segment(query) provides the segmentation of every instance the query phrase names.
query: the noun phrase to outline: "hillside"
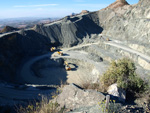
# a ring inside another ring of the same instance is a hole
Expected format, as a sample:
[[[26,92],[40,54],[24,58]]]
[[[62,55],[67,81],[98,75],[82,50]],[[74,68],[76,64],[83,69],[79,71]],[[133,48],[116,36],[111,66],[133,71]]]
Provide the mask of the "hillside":
[[[97,91],[83,89],[81,88],[87,86],[87,83],[94,85],[99,82],[101,76],[106,71],[113,60],[117,60],[125,57],[130,59],[136,64],[134,70],[139,76],[143,80],[147,81],[150,76],[150,44],[149,46],[150,38],[150,27],[149,23],[150,19],[149,11],[150,9],[148,0],[141,0],[136,4],[130,6],[126,0],[117,0],[107,7],[99,11],[91,12],[84,10],[81,13],[74,16],[67,16],[51,23],[36,25],[32,28],[28,29],[15,31],[11,28],[12,32],[0,34],[0,80],[4,82],[13,84],[11,88],[6,85],[0,85],[0,92],[5,89],[5,93],[0,93],[6,99],[0,98],[5,106],[9,102],[8,97],[12,101],[9,103],[19,103],[20,100],[28,101],[28,97],[24,94],[29,94],[30,99],[37,98],[38,100],[38,93],[48,95],[46,94],[55,89],[53,85],[59,85],[61,82],[60,77],[65,82],[73,85],[66,86],[64,92],[64,96],[59,97],[58,101],[63,106],[67,105],[69,110],[70,105],[74,111],[84,111],[82,107],[91,111],[95,108],[95,104],[100,100],[94,99],[94,104],[89,102],[87,106],[88,98],[84,95],[91,95],[88,97],[92,98],[94,93],[98,99],[100,95],[104,100],[105,95],[97,92]],[[65,60],[72,70],[66,72]],[[56,50],[52,52],[50,50],[51,47],[56,47]],[[10,27],[4,29],[4,32],[8,32]],[[63,52],[62,56],[58,54],[58,51]],[[70,90],[74,93],[66,93],[65,91],[70,91]],[[11,93],[18,95],[10,97]],[[72,96],[71,99],[65,94]],[[70,102],[75,102],[71,106]],[[86,103],[80,100],[86,100]],[[8,96],[4,94],[8,92]],[[62,97],[69,98],[68,100]],[[78,100],[73,100],[78,97]],[[79,96],[77,92],[81,93]],[[145,103],[142,100],[141,103]]]
[[[0,32],[1,33],[5,33],[15,31],[19,30],[18,29],[10,26],[5,26]]]

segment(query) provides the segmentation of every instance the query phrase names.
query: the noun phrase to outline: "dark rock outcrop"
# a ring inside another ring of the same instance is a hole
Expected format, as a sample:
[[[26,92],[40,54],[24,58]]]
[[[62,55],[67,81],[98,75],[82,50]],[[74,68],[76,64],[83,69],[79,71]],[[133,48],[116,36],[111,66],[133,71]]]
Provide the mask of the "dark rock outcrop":
[[[93,21],[93,18],[97,19],[97,17],[98,16],[93,16],[96,14],[91,14],[89,15],[85,15],[81,16],[71,17],[69,16],[64,18],[62,21],[58,22],[48,25],[41,25],[43,26],[36,25],[34,28],[35,31],[45,36],[50,38],[52,44],[63,45],[61,46],[67,47],[77,45],[77,44],[82,42],[82,39],[86,37],[90,37],[91,34],[97,34],[101,33],[103,29],[96,23],[99,21],[97,20],[97,22]]]
[[[5,33],[14,31],[19,30],[19,29],[9,26],[5,26],[0,32],[1,33]]]
[[[43,53],[47,50],[49,50],[49,39],[39,34],[34,31],[30,30],[31,31],[25,31],[21,33],[23,34],[15,33],[11,33],[13,34],[6,35],[1,38],[0,39],[0,79],[3,80],[11,82],[16,82],[16,74],[17,70],[21,64],[22,60],[27,57],[32,57],[30,56],[38,55]]]

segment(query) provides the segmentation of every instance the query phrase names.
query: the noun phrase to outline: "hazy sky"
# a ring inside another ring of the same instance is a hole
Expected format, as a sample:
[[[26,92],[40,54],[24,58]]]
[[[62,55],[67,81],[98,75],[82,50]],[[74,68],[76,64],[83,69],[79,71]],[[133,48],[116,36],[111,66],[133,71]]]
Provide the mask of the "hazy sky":
[[[78,13],[82,11],[82,10],[86,10],[93,11],[99,10],[103,8],[116,1],[117,0],[0,0],[0,18],[7,18],[24,17],[50,17],[48,18],[55,17],[62,17],[70,14],[74,12],[74,13]],[[129,4],[133,4],[138,3],[139,0],[127,0]]]

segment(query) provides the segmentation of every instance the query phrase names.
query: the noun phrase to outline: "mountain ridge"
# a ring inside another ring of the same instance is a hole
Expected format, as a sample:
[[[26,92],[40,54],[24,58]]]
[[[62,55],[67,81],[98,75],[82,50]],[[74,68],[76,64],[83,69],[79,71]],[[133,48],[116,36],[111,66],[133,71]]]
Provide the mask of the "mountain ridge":
[[[116,0],[115,2],[111,4],[107,7],[105,9],[109,8],[112,9],[113,9],[125,6],[125,5],[129,5],[129,3],[125,0]]]
[[[14,31],[19,30],[19,29],[9,26],[5,26],[0,32],[1,33],[5,33]]]

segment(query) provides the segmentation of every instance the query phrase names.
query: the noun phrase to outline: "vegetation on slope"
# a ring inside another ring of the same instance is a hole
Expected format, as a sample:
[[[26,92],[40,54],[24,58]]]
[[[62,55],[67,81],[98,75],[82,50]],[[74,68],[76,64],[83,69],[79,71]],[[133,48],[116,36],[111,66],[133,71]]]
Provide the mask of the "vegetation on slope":
[[[139,77],[138,76],[135,71],[136,69],[135,65],[130,59],[124,58],[122,59],[121,59],[117,61],[112,61],[110,67],[108,69],[103,75],[100,80],[102,86],[105,90],[106,91],[109,86],[115,83],[117,83],[120,88],[130,91],[136,92],[138,93],[142,91],[146,90],[146,89],[148,85]]]

